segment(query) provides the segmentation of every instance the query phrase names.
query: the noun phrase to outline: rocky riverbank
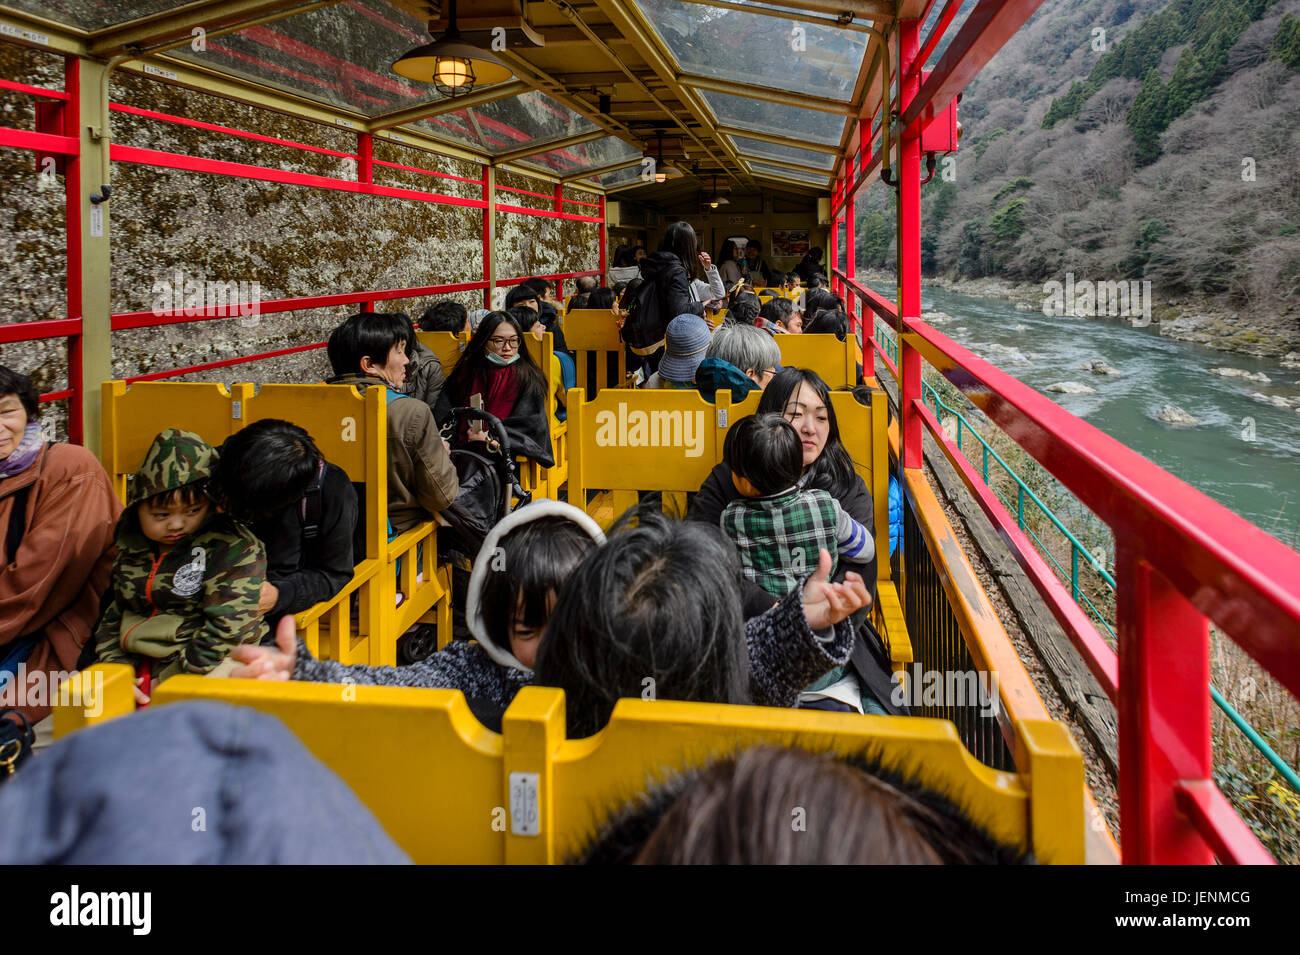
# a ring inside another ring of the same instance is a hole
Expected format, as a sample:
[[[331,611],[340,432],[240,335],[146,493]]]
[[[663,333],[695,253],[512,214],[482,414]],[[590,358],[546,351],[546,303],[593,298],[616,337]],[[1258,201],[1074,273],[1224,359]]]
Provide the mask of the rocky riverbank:
[[[1279,360],[1285,369],[1300,370],[1300,330],[1293,321],[1285,329],[1282,322],[1264,323],[1205,302],[1170,301],[1152,305],[1151,321],[1158,326],[1161,335],[1223,351]],[[923,279],[923,285],[977,298],[1000,299],[1011,303],[1020,311],[1041,311],[1046,297],[1042,284],[1016,283],[996,278],[962,279],[938,276]],[[866,283],[888,295],[896,282],[895,274],[872,270],[865,275]],[[1091,320],[1124,321],[1128,319],[1103,317]]]

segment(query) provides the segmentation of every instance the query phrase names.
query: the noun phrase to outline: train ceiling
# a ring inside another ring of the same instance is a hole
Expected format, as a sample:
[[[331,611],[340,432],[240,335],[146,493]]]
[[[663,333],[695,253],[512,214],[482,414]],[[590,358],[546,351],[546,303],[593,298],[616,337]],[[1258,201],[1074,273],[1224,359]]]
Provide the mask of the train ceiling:
[[[92,55],[125,63],[172,62],[188,77],[217,76],[228,86],[264,91],[287,113],[298,102],[356,118],[356,128],[373,132],[403,130],[428,143],[445,143],[459,153],[647,201],[696,190],[751,193],[776,186],[793,193],[825,195],[860,118],[873,116],[880,104],[881,39],[900,18],[966,15],[975,0],[791,0],[777,4],[735,0],[460,0],[454,10],[447,0],[210,0],[3,0],[0,12],[55,26]],[[393,70],[398,59],[416,63],[434,39],[447,41],[451,14],[462,42],[489,51],[483,56],[507,67],[511,76],[495,83],[422,82]]]

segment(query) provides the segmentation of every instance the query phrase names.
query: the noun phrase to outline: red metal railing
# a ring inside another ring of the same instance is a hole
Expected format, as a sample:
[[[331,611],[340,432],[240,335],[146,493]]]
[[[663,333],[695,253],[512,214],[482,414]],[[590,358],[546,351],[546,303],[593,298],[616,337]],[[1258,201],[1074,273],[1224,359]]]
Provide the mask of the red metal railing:
[[[604,274],[604,197],[595,202],[565,197],[558,182],[552,195],[499,186],[498,190],[536,196],[552,203],[548,209],[493,203],[488,193],[488,168],[476,179],[427,168],[373,159],[373,139],[369,133],[358,133],[356,153],[337,150],[114,102],[108,107],[114,112],[248,140],[356,162],[357,180],[296,172],[274,168],[117,144],[110,146],[110,160],[203,173],[478,209],[484,216],[484,276],[491,256],[486,218],[492,211],[599,224],[600,270],[545,275],[563,296],[563,281],[581,276]],[[66,338],[68,343],[68,388],[40,396],[43,402],[69,399],[69,436],[74,443],[83,441],[82,353],[79,164],[80,152],[78,106],[79,63],[75,57],[65,57],[65,92],[0,79],[0,89],[64,102],[63,135],[42,131],[0,127],[0,146],[69,157],[66,187],[68,246],[68,319],[0,325],[0,344]],[[238,314],[248,316],[353,304],[365,311],[378,301],[482,289],[489,306],[492,287],[519,284],[523,277],[489,282],[486,278],[467,282],[289,298],[188,309],[118,313],[111,316],[111,329],[117,331],[209,320]],[[373,183],[375,166],[479,185],[480,196],[471,198]],[[128,381],[157,380],[319,349],[326,343],[317,342],[134,376]],[[598,216],[564,212],[565,204],[599,209]]]

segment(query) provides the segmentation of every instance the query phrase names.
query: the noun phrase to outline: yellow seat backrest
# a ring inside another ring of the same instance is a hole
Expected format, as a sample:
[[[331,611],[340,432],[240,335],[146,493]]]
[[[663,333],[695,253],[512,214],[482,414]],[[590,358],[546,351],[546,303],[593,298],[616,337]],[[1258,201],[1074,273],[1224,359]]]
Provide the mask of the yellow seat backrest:
[[[684,507],[684,494],[697,491],[711,470],[721,459],[724,437],[732,422],[757,408],[759,393],[753,392],[742,405],[732,408],[728,390],[719,390],[717,406],[709,403],[696,391],[669,389],[605,389],[588,402],[581,387],[569,391],[569,501],[577,506],[587,506],[586,491],[611,491],[612,514],[593,515],[606,523],[637,502],[637,491],[663,491],[682,495],[675,507]]]
[[[859,359],[855,351],[855,344],[850,337],[841,343],[833,334],[777,334],[775,339],[780,349],[782,365],[808,369],[816,372],[831,389],[853,388],[857,383],[856,363]]]
[[[459,335],[455,333],[443,331],[430,332],[420,331],[416,333],[418,341],[430,349],[438,358],[445,376],[449,374],[458,361],[470,336],[468,332]]]
[[[704,765],[738,748],[762,743],[805,748],[812,752],[867,756],[943,792],[1000,841],[1032,850],[1040,861],[1067,864],[1084,863],[1085,793],[1082,760],[1065,727],[1054,721],[1023,720],[1015,727],[1017,772],[995,770],[977,762],[964,747],[950,721],[671,701],[619,700],[608,725],[591,739],[565,740],[565,694],[557,688],[524,686],[506,712],[500,736],[485,729],[473,718],[459,691],[386,687],[211,679],[182,674],[157,687],[154,705],[202,699],[250,706],[280,718],[318,758],[342,777],[397,842],[418,863],[559,863],[580,849],[614,811],[672,773]],[[55,735],[133,711],[129,666],[102,663],[92,669],[104,673],[102,712],[90,718],[78,699],[55,709]]]
[[[104,382],[102,386],[101,461],[121,500],[126,501],[128,478],[136,473],[155,438],[163,430],[175,428],[193,432],[215,448],[244,426],[244,402],[252,393],[252,385],[226,386],[220,383],[165,382],[139,382],[129,385],[122,380]]]
[[[594,385],[597,390],[621,386],[626,378],[627,366],[626,356],[613,310],[579,309],[567,312],[563,328],[566,344],[576,357],[577,384],[581,387],[587,387],[589,369],[594,369]],[[617,378],[611,381],[606,355],[617,354]]]

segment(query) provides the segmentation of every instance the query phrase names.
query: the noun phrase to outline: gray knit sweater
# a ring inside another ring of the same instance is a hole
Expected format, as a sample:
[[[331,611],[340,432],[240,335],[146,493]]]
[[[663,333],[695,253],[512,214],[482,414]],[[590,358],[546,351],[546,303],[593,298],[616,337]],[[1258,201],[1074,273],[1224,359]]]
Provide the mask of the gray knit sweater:
[[[828,631],[814,632],[808,627],[801,603],[802,584],[762,615],[745,620],[745,633],[750,662],[751,695],[755,704],[791,708],[798,703],[800,691],[831,669],[846,664],[854,645],[853,627],[848,619]],[[402,667],[351,665],[314,659],[300,638],[294,678],[302,681],[459,689],[465,694],[507,707],[519,689],[533,681],[534,673],[498,665],[478,643],[455,641],[422,662]]]

